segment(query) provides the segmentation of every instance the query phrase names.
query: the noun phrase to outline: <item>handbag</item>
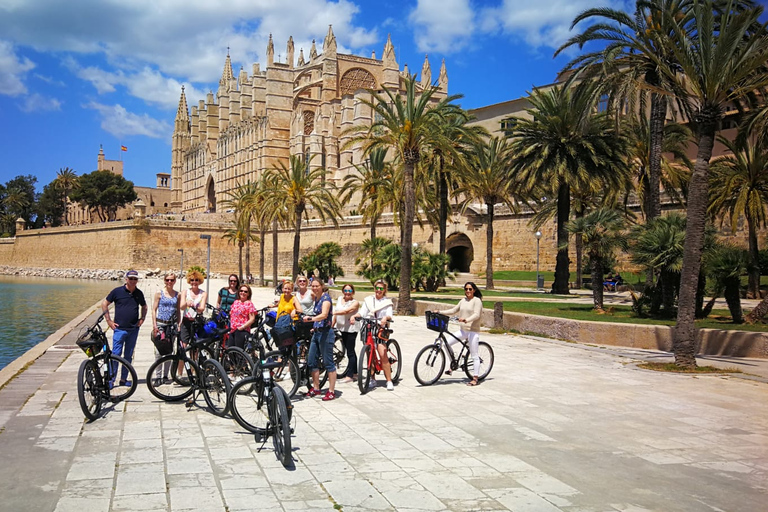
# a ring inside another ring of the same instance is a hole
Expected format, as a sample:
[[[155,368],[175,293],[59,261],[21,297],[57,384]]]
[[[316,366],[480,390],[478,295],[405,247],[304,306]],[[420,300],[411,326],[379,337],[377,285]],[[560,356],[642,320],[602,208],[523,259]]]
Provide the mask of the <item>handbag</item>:
[[[175,335],[170,325],[165,325],[167,326],[159,327],[156,335],[152,336],[152,341],[158,352],[161,356],[172,354],[174,347],[174,337]]]

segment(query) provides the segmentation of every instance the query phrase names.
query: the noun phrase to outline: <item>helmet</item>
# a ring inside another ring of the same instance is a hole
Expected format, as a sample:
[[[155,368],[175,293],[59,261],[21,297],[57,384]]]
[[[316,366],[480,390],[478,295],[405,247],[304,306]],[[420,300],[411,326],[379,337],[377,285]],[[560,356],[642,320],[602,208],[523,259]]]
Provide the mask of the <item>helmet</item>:
[[[205,324],[204,329],[204,331],[209,335],[213,335],[216,331],[217,327],[218,327],[215,321],[209,321]]]

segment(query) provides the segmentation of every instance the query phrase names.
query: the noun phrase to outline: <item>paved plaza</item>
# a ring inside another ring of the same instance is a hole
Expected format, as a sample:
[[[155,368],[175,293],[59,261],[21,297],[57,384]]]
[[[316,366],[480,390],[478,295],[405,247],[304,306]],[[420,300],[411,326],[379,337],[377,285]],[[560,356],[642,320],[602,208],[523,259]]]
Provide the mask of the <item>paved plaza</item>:
[[[141,332],[134,363],[141,381],[134,397],[107,410],[96,422],[85,423],[77,399],[76,372],[85,355],[71,347],[76,332],[66,336],[0,391],[0,511],[121,511],[376,510],[431,511],[506,510],[552,512],[657,511],[763,511],[768,509],[768,387],[765,378],[666,374],[640,370],[634,363],[655,354],[637,350],[604,349],[523,336],[483,334],[482,338],[493,346],[497,360],[488,380],[475,388],[465,386],[463,376],[445,377],[432,387],[420,387],[413,377],[412,362],[418,350],[435,338],[421,317],[398,317],[393,326],[404,353],[402,380],[392,393],[380,386],[362,397],[355,384],[339,384],[340,398],[332,402],[299,398],[294,401],[293,469],[286,469],[277,461],[269,443],[263,448],[231,419],[209,415],[202,399],[190,411],[181,403],[162,403],[150,395],[143,380],[154,357],[149,337],[151,322]],[[272,292],[257,289],[253,298],[258,307],[268,302]],[[139,286],[151,298],[160,281],[141,281]]]

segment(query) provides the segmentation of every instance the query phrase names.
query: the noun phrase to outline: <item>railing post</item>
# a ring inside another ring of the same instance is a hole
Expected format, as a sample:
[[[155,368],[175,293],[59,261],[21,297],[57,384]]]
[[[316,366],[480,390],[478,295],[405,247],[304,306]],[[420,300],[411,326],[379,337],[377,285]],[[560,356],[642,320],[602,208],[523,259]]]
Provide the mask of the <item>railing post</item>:
[[[503,314],[503,302],[494,302],[494,328],[499,329],[504,329]]]

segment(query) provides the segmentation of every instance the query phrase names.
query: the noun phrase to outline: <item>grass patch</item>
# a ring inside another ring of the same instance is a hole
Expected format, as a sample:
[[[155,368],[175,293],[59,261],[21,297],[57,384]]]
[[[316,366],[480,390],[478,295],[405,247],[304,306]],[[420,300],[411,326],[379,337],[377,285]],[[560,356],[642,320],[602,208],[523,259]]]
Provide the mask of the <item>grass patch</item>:
[[[740,369],[731,367],[723,368],[719,368],[711,366],[698,366],[694,368],[687,368],[679,366],[674,363],[647,362],[636,365],[640,368],[655,371],[664,372],[698,374],[739,373],[737,374],[743,373]]]
[[[547,293],[533,292],[512,292],[501,290],[487,290],[480,288],[484,299],[492,297],[502,297],[525,298],[533,299],[552,298],[567,300],[580,298],[576,294],[563,295],[555,295]],[[421,298],[429,300],[433,297],[451,297],[464,298],[464,292],[462,288],[454,287],[446,287],[440,289],[436,292],[412,292],[412,297],[417,298]]]

